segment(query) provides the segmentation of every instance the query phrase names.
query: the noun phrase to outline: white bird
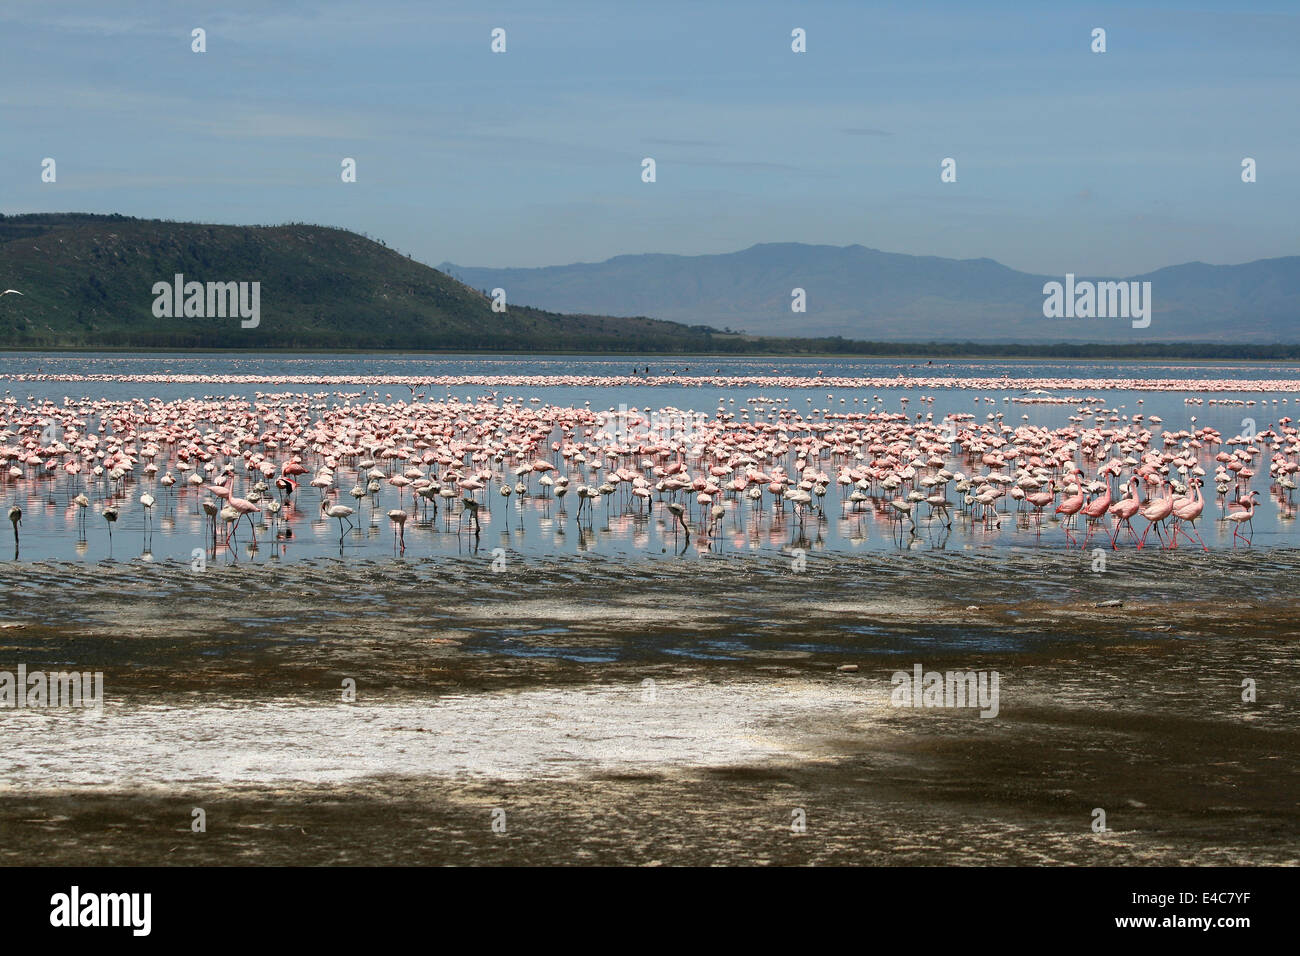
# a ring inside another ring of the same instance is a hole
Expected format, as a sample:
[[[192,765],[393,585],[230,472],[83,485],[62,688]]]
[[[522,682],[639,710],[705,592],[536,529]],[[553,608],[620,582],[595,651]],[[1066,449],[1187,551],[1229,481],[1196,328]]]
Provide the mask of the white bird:
[[[349,518],[354,514],[354,509],[340,505],[331,504],[328,498],[321,501],[321,511],[328,518],[338,519],[339,524],[341,545],[344,533],[343,522],[347,522],[350,529],[355,527]]]
[[[0,296],[10,294],[25,295],[17,290],[11,289],[7,289],[2,292],[0,292]]]
[[[387,512],[387,516],[392,523],[394,531],[395,547],[398,543],[400,535],[401,548],[404,552],[404,525],[409,515],[403,510],[395,509]]]

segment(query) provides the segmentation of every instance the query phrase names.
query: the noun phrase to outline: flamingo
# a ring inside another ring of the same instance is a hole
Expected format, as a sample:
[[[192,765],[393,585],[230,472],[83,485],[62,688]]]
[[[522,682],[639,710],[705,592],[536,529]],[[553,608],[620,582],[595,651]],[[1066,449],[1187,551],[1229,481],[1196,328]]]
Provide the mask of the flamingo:
[[[459,520],[462,524],[464,516],[467,512],[471,515],[473,522],[473,530],[476,535],[480,532],[481,528],[478,515],[480,504],[472,497],[462,496],[462,509]]]
[[[270,517],[274,534],[277,539],[281,536],[277,530],[280,513],[283,507],[280,501],[272,497],[266,504],[265,508],[266,512]]]
[[[411,480],[401,475],[395,475],[387,479],[389,484],[399,489],[399,506],[403,506],[405,488],[411,484]]]
[[[800,524],[803,524],[805,512],[807,507],[812,501],[811,495],[801,489],[796,489],[787,493],[785,497],[792,502],[792,509],[795,513]]]
[[[1077,490],[1076,494],[1062,500],[1061,504],[1055,509],[1055,513],[1062,516],[1061,526],[1071,544],[1076,543],[1069,527],[1069,520],[1082,510],[1085,500],[1085,492],[1081,481],[1082,473],[1076,468],[1073,473],[1076,483]]]
[[[343,524],[345,520],[351,530],[356,526],[351,522],[351,516],[355,513],[353,508],[336,504],[331,504],[327,498],[321,501],[321,511],[328,518],[337,519],[339,523],[340,537],[340,547],[343,542],[344,531]]]
[[[433,505],[434,517],[436,518],[438,505],[437,500],[438,495],[441,490],[441,486],[435,483],[430,483],[416,490],[416,494],[425,500],[425,507],[426,519],[428,516],[428,507],[430,503]],[[504,489],[509,486],[503,486]]]
[[[256,536],[255,529],[251,515],[261,511],[259,506],[245,499],[239,498],[229,495],[227,499],[229,507],[233,508],[242,518],[247,517],[250,528],[252,534],[253,544],[256,545]],[[213,490],[215,494],[217,490],[214,486]]]
[[[1148,525],[1137,545],[1139,551],[1143,547],[1148,533],[1154,527],[1163,547],[1168,546],[1164,540],[1161,530],[1162,525],[1170,516],[1174,507],[1174,499],[1167,494],[1159,498],[1149,498],[1146,506],[1140,509],[1142,516],[1148,521]],[[1157,487],[1164,486],[1168,491],[1168,484],[1161,478],[1157,483]]]
[[[690,529],[684,518],[685,510],[681,504],[676,502],[670,502],[666,505],[674,520],[674,533],[676,530],[677,523],[680,523],[688,539],[690,535]]]
[[[1085,537],[1084,548],[1093,534],[1098,523],[1104,519],[1112,503],[1112,496],[1108,481],[1103,494],[1084,505],[1081,511],[1085,517],[1087,531]]]
[[[1239,537],[1244,538],[1249,545],[1251,538],[1239,534],[1240,528],[1244,525],[1249,525],[1253,535],[1253,513],[1258,495],[1258,491],[1251,491],[1244,503],[1244,509],[1227,515],[1226,520],[1234,523],[1234,548]]]
[[[1044,508],[1052,504],[1055,499],[1054,483],[1052,479],[1048,479],[1045,490],[1043,491],[1026,494],[1024,500],[1030,504],[1034,509],[1034,513],[1041,520],[1042,513]]]
[[[218,515],[218,506],[210,499],[205,499],[200,503],[205,515],[205,521],[210,521],[212,525],[212,530],[213,544],[214,550],[216,545],[216,519]]]
[[[583,508],[585,505],[590,512],[593,490],[583,484],[577,487],[577,493],[579,500],[579,506],[575,518],[580,519]]]
[[[916,527],[913,515],[913,503],[900,498],[895,498],[890,501],[890,505],[898,522],[900,534],[902,529],[902,522],[905,517],[911,523],[911,529],[914,535]]]
[[[1110,507],[1109,512],[1115,519],[1114,531],[1111,537],[1113,550],[1117,550],[1117,540],[1121,527],[1127,527],[1135,542],[1138,540],[1136,533],[1131,524],[1132,517],[1137,514],[1141,504],[1138,494],[1140,484],[1140,480],[1135,474],[1128,483],[1130,493]]]
[[[193,488],[193,509],[213,519],[214,544],[220,505],[231,507],[230,538],[243,516],[228,502],[242,472],[255,482],[244,500],[279,532],[286,531],[298,479],[329,492],[330,503],[342,500],[344,469],[355,478],[353,514],[338,526],[344,538],[370,496],[374,521],[383,487],[412,487],[414,519],[420,498],[453,512],[455,497],[497,486],[503,497],[528,496],[527,476],[536,473],[542,493],[567,503],[566,490],[579,499],[579,514],[604,497],[611,526],[660,502],[680,505],[672,525],[717,534],[716,509],[738,498],[737,526],[748,509],[753,532],[775,520],[789,497],[798,522],[822,514],[830,483],[840,486],[844,515],[879,498],[879,517],[888,521],[950,521],[945,488],[952,485],[963,518],[978,505],[991,534],[1003,510],[1041,515],[1053,506],[1073,546],[1080,511],[1088,521],[1086,544],[1102,518],[1116,549],[1124,528],[1140,544],[1130,516],[1172,502],[1170,514],[1154,526],[1169,549],[1185,538],[1206,546],[1196,524],[1209,508],[1199,478],[1213,490],[1249,492],[1252,473],[1269,476],[1274,492],[1261,488],[1257,498],[1275,497],[1287,519],[1300,458],[1300,430],[1283,425],[1249,445],[1244,437],[1225,440],[1211,429],[1159,433],[1156,418],[1081,407],[1060,427],[1004,424],[999,413],[940,437],[931,416],[890,415],[877,395],[833,424],[828,406],[801,413],[780,399],[702,424],[689,438],[657,433],[611,445],[591,409],[561,408],[523,397],[478,405],[434,401],[414,407],[385,404],[376,390],[373,402],[319,403],[304,395],[239,399],[192,398],[148,404],[107,399],[58,413],[53,402],[4,398],[12,406],[0,427],[0,481],[30,493],[29,482],[62,482],[82,530],[92,501],[119,502],[139,460],[148,490],[165,488],[165,507]],[[1035,379],[1059,389],[1133,388],[1128,380]],[[572,387],[618,386],[597,376],[556,376]],[[808,388],[812,379],[765,377],[755,385]],[[1242,382],[1196,381],[1199,391],[1239,391]],[[147,534],[154,528],[152,507],[138,488]],[[973,475],[947,470],[958,459],[985,472]],[[1253,524],[1243,514],[1235,536],[1248,538]],[[245,385],[259,376],[238,374],[217,378]],[[41,428],[58,416],[57,443]],[[950,387],[951,381],[921,379],[919,387]],[[151,382],[155,378],[126,375],[113,380]],[[697,502],[702,508],[701,527],[692,518]],[[1094,470],[1098,481],[1083,481],[1083,472]]]
[[[228,504],[221,507],[218,514],[226,528],[226,534],[225,539],[228,544],[236,532],[238,523],[241,517],[240,513],[230,505]],[[215,518],[214,520],[214,538],[215,536]]]
[[[1178,533],[1182,533],[1190,541],[1194,540],[1202,545],[1204,550],[1208,552],[1208,547],[1204,544],[1195,528],[1195,522],[1203,512],[1204,502],[1200,492],[1201,482],[1199,478],[1193,478],[1191,484],[1194,494],[1193,499],[1180,501],[1173,509],[1173,547],[1176,547]],[[1182,526],[1184,523],[1192,528],[1191,535]]]
[[[408,516],[404,510],[396,509],[387,512],[387,516],[392,523],[394,530],[394,538],[395,548],[400,544],[401,549],[404,553],[404,526]]]
[[[78,522],[84,529],[85,517],[85,512],[90,502],[88,497],[84,493],[80,493],[73,499],[73,503],[78,506]]]
[[[289,506],[292,496],[297,491],[297,482],[287,476],[283,476],[275,480],[275,486],[281,493],[281,503],[283,507]]]

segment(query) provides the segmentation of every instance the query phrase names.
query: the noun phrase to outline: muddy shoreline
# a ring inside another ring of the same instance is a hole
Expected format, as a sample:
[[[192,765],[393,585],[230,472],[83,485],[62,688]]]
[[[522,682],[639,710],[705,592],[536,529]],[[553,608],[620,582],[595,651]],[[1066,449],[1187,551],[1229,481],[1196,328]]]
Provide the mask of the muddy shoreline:
[[[355,565],[307,562],[272,570],[153,564],[3,566],[0,665],[104,670],[108,705],[95,727],[74,716],[0,711],[9,744],[0,772],[0,863],[17,864],[39,839],[43,863],[758,864],[1290,864],[1300,863],[1300,617],[1289,585],[1300,565],[1288,551],[1238,555],[1126,555],[1096,576],[1083,555],[810,556],[802,574],[780,559],[738,557],[680,564],[579,558],[517,563],[500,575],[483,559]],[[890,674],[919,662],[927,669],[997,669],[1002,680],[1000,713],[988,721],[973,710],[892,708]],[[190,831],[192,808],[207,812],[207,833]],[[340,702],[343,679],[357,681],[356,703]],[[1106,809],[1108,833],[1092,831],[1094,809]],[[1242,701],[1242,680],[1257,681],[1257,700]],[[506,833],[492,831],[492,810],[505,810]],[[335,741],[347,720],[359,727],[353,739]],[[791,832],[796,809],[807,817],[807,832]]]

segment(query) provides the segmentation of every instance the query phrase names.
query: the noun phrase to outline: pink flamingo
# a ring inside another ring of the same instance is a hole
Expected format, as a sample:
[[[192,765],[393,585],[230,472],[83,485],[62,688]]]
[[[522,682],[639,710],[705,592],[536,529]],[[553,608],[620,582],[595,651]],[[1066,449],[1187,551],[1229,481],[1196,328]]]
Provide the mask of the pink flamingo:
[[[1087,525],[1087,531],[1084,544],[1085,548],[1093,533],[1098,523],[1105,517],[1112,503],[1112,494],[1108,482],[1103,495],[1085,504],[1081,510],[1085,517]]]
[[[1234,548],[1239,537],[1244,538],[1249,545],[1252,539],[1238,533],[1243,524],[1250,525],[1253,535],[1253,515],[1258,491],[1251,491],[1244,504],[1243,510],[1230,513],[1225,519],[1234,523]]]
[[[1174,501],[1172,497],[1165,495],[1159,498],[1149,498],[1146,507],[1140,509],[1140,513],[1148,521],[1148,525],[1138,543],[1139,550],[1143,547],[1148,533],[1154,526],[1163,548],[1168,546],[1163,537],[1161,527],[1171,514],[1174,507]],[[1165,480],[1161,479],[1157,487],[1165,485]]]
[[[1208,552],[1208,547],[1204,544],[1195,528],[1195,522],[1203,512],[1204,501],[1200,493],[1201,481],[1197,478],[1193,478],[1191,484],[1194,494],[1193,499],[1178,501],[1173,510],[1174,523],[1173,528],[1173,543],[1171,547],[1176,547],[1178,533],[1182,533],[1189,541],[1194,540],[1202,545],[1204,550]],[[1182,526],[1185,522],[1192,530],[1190,535]]]
[[[1076,494],[1068,498],[1063,499],[1060,505],[1055,509],[1055,514],[1063,516],[1061,526],[1071,544],[1076,543],[1068,525],[1069,520],[1079,512],[1083,507],[1085,499],[1085,493],[1081,482],[1082,475],[1076,466],[1073,475],[1076,479],[1078,490]]]
[[[256,545],[256,538],[255,527],[252,520],[251,514],[260,512],[260,507],[245,499],[235,497],[232,495],[227,498],[229,506],[237,512],[240,519],[247,517],[251,532],[252,532],[253,544]]]
[[[293,494],[297,491],[297,482],[289,477],[282,477],[275,480],[275,486],[280,491],[282,496],[281,501],[282,507],[286,508],[290,506]]]
[[[1052,504],[1055,499],[1055,494],[1053,481],[1049,479],[1045,490],[1025,495],[1025,501],[1029,503],[1034,509],[1034,513],[1041,519],[1042,512],[1044,508]]]
[[[1135,542],[1139,539],[1131,524],[1132,517],[1137,514],[1141,504],[1138,494],[1140,480],[1135,474],[1128,482],[1130,494],[1109,507],[1109,512],[1115,519],[1114,531],[1112,535],[1112,544],[1113,550],[1117,550],[1117,539],[1122,527],[1127,527]]]

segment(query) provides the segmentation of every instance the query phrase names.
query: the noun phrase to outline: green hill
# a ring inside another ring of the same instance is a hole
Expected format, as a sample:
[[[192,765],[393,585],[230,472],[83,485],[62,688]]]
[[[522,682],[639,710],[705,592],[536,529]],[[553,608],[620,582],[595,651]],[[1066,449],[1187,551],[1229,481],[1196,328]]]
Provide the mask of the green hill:
[[[24,293],[0,297],[0,348],[277,348],[292,349],[709,351],[731,337],[706,328],[650,319],[558,314],[509,303],[505,313],[492,312],[490,299],[482,293],[363,236],[345,230],[309,225],[223,226],[71,213],[0,216],[0,286]],[[260,282],[260,324],[244,329],[236,318],[156,318],[154,283],[171,281],[178,272],[189,282]]]

